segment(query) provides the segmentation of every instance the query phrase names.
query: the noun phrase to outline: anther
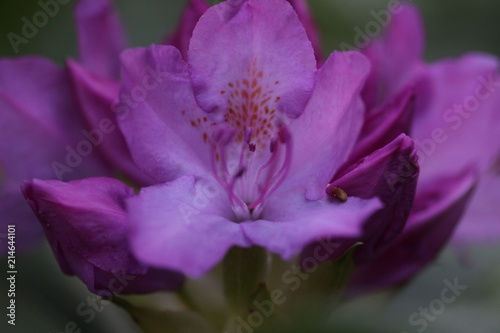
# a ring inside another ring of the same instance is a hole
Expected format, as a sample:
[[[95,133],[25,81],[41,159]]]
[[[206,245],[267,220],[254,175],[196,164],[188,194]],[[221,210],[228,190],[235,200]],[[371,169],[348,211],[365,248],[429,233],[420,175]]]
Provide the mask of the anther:
[[[278,143],[276,139],[271,139],[270,146],[270,153],[272,154],[276,151]]]
[[[338,187],[334,187],[329,190],[330,197],[331,196],[342,202],[346,202],[348,200],[348,196],[346,192],[342,189]]]
[[[234,177],[237,178],[239,178],[243,176],[246,171],[246,168],[242,167],[240,167]]]
[[[278,137],[281,143],[285,143],[287,142],[289,138],[289,134],[285,126],[281,123],[279,123],[278,126]]]

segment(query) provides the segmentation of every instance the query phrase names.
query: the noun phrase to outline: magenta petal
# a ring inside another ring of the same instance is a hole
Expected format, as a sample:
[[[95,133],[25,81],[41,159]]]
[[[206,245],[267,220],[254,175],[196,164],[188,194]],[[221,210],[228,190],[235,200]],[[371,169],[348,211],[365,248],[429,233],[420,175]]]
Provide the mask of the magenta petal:
[[[123,29],[118,16],[110,0],[81,0],[77,5],[75,14],[77,25],[79,52],[79,57],[84,66],[97,74],[110,78],[118,78],[120,69],[119,58],[120,52],[124,50],[127,44],[125,40]]]
[[[363,91],[363,96],[367,109],[370,110],[384,102],[398,92],[412,80],[420,69],[422,62],[424,43],[424,30],[422,24],[422,20],[418,11],[413,5],[405,3],[399,5],[398,12],[393,14],[390,25],[384,33],[383,37],[374,41],[369,45],[363,49],[363,53],[369,58],[373,66],[365,87]]]
[[[40,244],[43,238],[43,232],[33,213],[29,208],[24,199],[19,188],[19,183],[13,184],[6,186],[3,184],[5,175],[0,169],[0,212],[1,216],[0,221],[0,227],[3,231],[0,234],[0,251],[3,251],[0,257],[3,258],[8,255],[7,231],[9,225],[15,225],[16,231],[16,251],[20,253],[31,250],[35,247]]]
[[[287,178],[275,195],[279,197],[290,194],[290,189],[297,188],[307,188],[307,199],[312,200],[317,200],[325,195],[325,187],[330,181],[334,173],[346,159],[353,147],[359,134],[363,121],[364,111],[359,93],[369,70],[369,64],[364,56],[356,52],[350,52],[340,53],[334,52],[319,71],[315,88],[310,100],[303,114],[298,118],[290,122],[290,130],[293,143],[293,149],[292,164]],[[293,193],[298,193],[303,191],[291,191]]]
[[[89,288],[92,292],[103,295],[108,295],[114,292],[126,293],[151,292],[158,289],[177,288],[182,279],[177,273],[161,274],[162,280],[155,281],[159,272],[153,271],[153,276],[148,276],[150,270],[135,259],[130,252],[127,240],[129,229],[124,200],[134,195],[133,190],[116,180],[107,178],[90,178],[66,183],[55,181],[34,180],[23,185],[23,193],[40,221],[49,242],[64,272],[77,275]],[[119,291],[116,283],[112,285],[109,277],[128,277]]]
[[[335,180],[327,188],[328,193],[333,187],[339,187],[349,195],[367,199],[374,197],[378,197],[384,205],[383,209],[377,212],[365,223],[362,238],[356,240],[364,243],[356,253],[356,262],[366,261],[390,245],[403,229],[410,213],[417,185],[418,167],[416,160],[416,152],[412,140],[405,135],[401,135],[389,144],[361,160],[355,167],[340,178]]]
[[[374,259],[359,268],[351,284],[351,291],[356,294],[394,286],[403,283],[436,258],[439,252],[450,238],[457,223],[461,217],[467,202],[471,197],[475,177],[471,171],[458,176],[431,182],[425,193],[417,192],[420,196],[415,199],[415,205],[408,221],[402,233],[391,246]]]
[[[210,7],[206,0],[188,0],[187,6],[183,12],[175,32],[168,37],[165,41],[165,44],[174,46],[179,49],[184,59],[187,60],[187,55],[189,47],[190,40],[192,36],[195,27],[197,23],[200,18],[206,11]]]
[[[317,63],[319,68],[323,64],[324,60],[323,54],[321,48],[321,43],[319,33],[317,27],[306,0],[287,0],[293,7],[297,13],[299,18],[305,29],[308,37],[311,43],[314,50]]]
[[[225,110],[230,96],[228,89],[234,87],[243,98],[245,94],[257,96],[269,95],[272,104],[280,111],[291,116],[297,116],[303,111],[313,89],[316,66],[313,50],[304,29],[292,7],[287,2],[276,0],[230,0],[210,8],[199,21],[194,31],[189,50],[189,62],[191,66],[193,86],[197,100],[201,108],[206,111]]]
[[[71,75],[78,102],[88,125],[85,133],[89,140],[103,152],[104,157],[110,161],[112,165],[119,169],[126,176],[135,182],[142,185],[146,185],[152,183],[151,179],[142,173],[138,168],[133,161],[123,135],[118,127],[116,120],[117,115],[114,108],[119,96],[119,84],[90,72],[74,61],[68,61],[68,68]]]
[[[278,254],[285,260],[290,259],[308,245],[314,241],[331,238],[359,238],[363,224],[370,215],[381,208],[381,203],[377,199],[369,200],[362,200],[354,197],[343,203],[333,203],[326,200],[310,202],[304,199],[293,202],[283,202],[282,206],[269,208],[262,214],[264,219],[253,222],[241,223],[243,230],[252,243],[266,248],[271,252]]]
[[[344,170],[360,159],[378,149],[382,148],[396,138],[401,134],[409,134],[415,106],[413,89],[408,87],[382,105],[367,113],[360,137],[352,153],[350,154],[348,162],[344,164],[342,169]]]
[[[178,25],[175,32],[166,38],[165,44],[174,46],[179,49],[184,59],[187,59],[187,55],[190,41],[194,29],[198,21],[210,6],[206,0],[188,0],[188,4],[182,14]],[[287,0],[293,7],[297,13],[300,21],[304,26],[308,37],[313,47],[318,65],[319,66],[323,64],[324,59],[322,54],[320,38],[317,27],[311,14],[308,6],[306,0]]]
[[[204,140],[203,133],[200,123],[208,125],[207,116],[196,104],[192,90],[188,67],[178,50],[170,46],[152,46],[146,49],[141,48],[127,50],[122,54],[123,72],[123,83],[118,110],[118,121],[127,142],[134,161],[143,171],[157,182],[165,182],[186,174],[204,175],[209,173],[210,167],[210,148]]]
[[[220,261],[231,246],[249,247],[250,243],[244,236],[239,224],[230,221],[232,213],[225,191],[214,181],[196,180],[194,176],[184,176],[170,182],[152,187],[142,189],[140,195],[127,201],[133,227],[131,234],[131,242],[134,253],[139,259],[151,265],[179,271],[193,278],[201,276]]]
[[[474,166],[477,172],[484,172],[488,170],[500,150],[500,135],[498,130],[500,97],[498,90],[500,85],[499,60],[491,56],[475,54],[470,54],[455,60],[444,60],[429,67],[426,78],[418,89],[422,89],[418,95],[412,130],[412,136],[419,151],[419,160],[422,166],[421,176],[425,181],[463,172],[467,168]]]
[[[14,60],[8,59],[0,59],[0,216],[0,226],[6,231],[6,224],[16,224],[17,231],[16,248],[21,251],[37,244],[41,237],[41,230],[32,213],[25,203],[19,188],[23,180],[35,177],[48,179],[52,178],[71,179],[96,175],[105,175],[107,171],[96,154],[81,157],[74,151],[83,136],[77,136],[82,129],[82,125],[74,112],[77,108],[73,99],[68,78],[65,72],[47,60],[36,57],[26,57]],[[7,246],[4,241],[1,246]]]
[[[500,207],[498,199],[500,198],[500,176],[497,174],[488,174],[481,177],[465,212],[465,213],[457,227],[453,236],[452,240],[455,245],[461,245],[484,244],[487,242],[498,242],[500,238],[500,225],[499,221],[500,213]]]

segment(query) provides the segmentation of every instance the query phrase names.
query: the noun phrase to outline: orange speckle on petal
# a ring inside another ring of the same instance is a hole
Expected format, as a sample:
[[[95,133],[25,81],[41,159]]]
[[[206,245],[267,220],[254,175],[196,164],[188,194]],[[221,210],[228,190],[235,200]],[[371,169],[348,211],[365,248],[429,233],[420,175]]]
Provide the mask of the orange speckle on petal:
[[[266,103],[270,101],[271,97],[267,97],[267,98],[261,101],[260,105],[262,106],[266,104]]]
[[[252,92],[251,97],[252,98],[256,98],[258,94],[259,95],[260,95],[262,90],[260,87],[256,89]]]

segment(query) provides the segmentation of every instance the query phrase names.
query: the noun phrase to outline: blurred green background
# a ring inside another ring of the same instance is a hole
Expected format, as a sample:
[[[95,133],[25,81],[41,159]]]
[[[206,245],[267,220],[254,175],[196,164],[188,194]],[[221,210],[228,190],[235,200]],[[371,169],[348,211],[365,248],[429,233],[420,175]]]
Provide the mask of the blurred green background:
[[[429,322],[425,332],[452,332],[456,333],[485,332],[500,332],[500,286],[500,261],[498,244],[473,248],[459,254],[451,249],[446,250],[436,261],[406,287],[397,293],[384,293],[357,300],[347,305],[332,321],[331,332],[418,332],[419,326],[410,326],[409,316],[420,308],[429,306],[430,302],[439,297],[445,279],[452,281],[456,278],[468,288],[434,320]],[[112,305],[105,306],[101,312],[95,311],[95,319],[87,323],[89,317],[80,315],[76,309],[89,310],[93,297],[78,280],[61,275],[48,246],[44,245],[32,253],[18,256],[17,297],[17,324],[15,328],[6,324],[5,303],[7,286],[5,277],[0,280],[1,309],[0,332],[65,332],[67,323],[73,321],[83,332],[94,333],[120,332],[127,333],[138,332],[133,323],[123,312]],[[500,55],[500,1],[484,0],[471,1],[445,0],[420,0],[415,2],[422,10],[427,32],[427,44],[426,57],[429,61],[444,57],[455,57],[466,52],[479,51]],[[19,45],[19,55],[14,52],[7,38],[9,32],[20,33],[23,17],[31,18],[40,8],[36,0],[0,0],[0,57],[10,57],[31,54],[42,55],[62,64],[66,58],[76,56],[76,43],[72,17],[75,0],[61,6],[59,13],[48,22],[29,43]],[[325,53],[338,49],[342,42],[352,43],[355,34],[354,27],[363,28],[365,24],[373,19],[369,11],[383,9],[388,1],[362,0],[310,0],[311,5],[321,30]],[[131,46],[145,46],[159,41],[165,34],[173,29],[186,0],[165,1],[157,0],[116,0],[117,5],[127,29]],[[6,261],[0,259],[0,271],[6,271]]]

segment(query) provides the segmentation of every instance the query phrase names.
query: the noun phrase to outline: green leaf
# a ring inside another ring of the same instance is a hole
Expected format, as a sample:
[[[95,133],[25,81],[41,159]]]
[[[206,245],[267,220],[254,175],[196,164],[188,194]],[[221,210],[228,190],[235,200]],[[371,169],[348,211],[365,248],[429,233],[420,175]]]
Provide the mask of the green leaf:
[[[227,301],[232,310],[238,311],[249,306],[253,299],[254,294],[257,290],[259,283],[263,281],[266,266],[267,254],[265,249],[259,247],[245,248],[233,247],[225,257],[223,265],[224,293]]]
[[[310,273],[310,276],[306,282],[304,289],[309,293],[315,293],[328,296],[334,299],[338,299],[342,294],[354,270],[354,263],[352,259],[353,254],[358,247],[362,245],[360,242],[355,244],[344,253],[342,257],[334,261],[329,261],[318,264],[316,271]]]
[[[119,306],[129,313],[134,320],[144,333],[216,333],[203,318],[195,313],[188,311],[154,310],[136,306],[122,298],[112,297],[112,302]]]
[[[338,307],[339,301],[354,269],[354,264],[352,258],[354,252],[361,243],[357,243],[344,253],[342,257],[337,260],[323,262],[308,270],[294,275],[296,288],[287,290],[286,298],[287,302],[280,306],[282,313],[288,317],[295,326],[302,322],[317,322],[323,324],[324,322],[334,309]]]

